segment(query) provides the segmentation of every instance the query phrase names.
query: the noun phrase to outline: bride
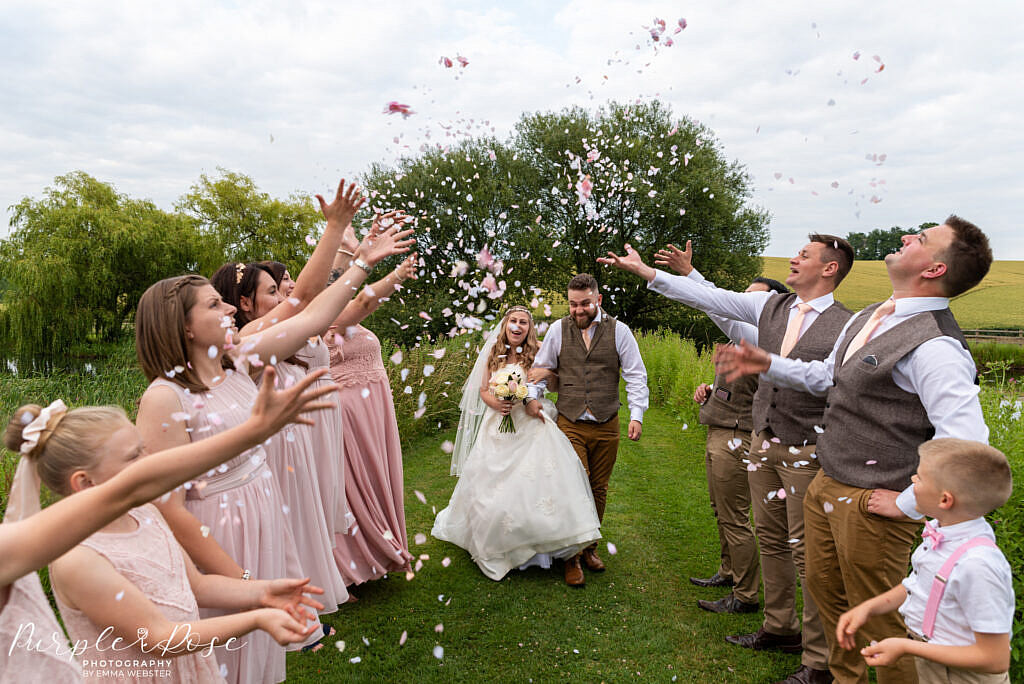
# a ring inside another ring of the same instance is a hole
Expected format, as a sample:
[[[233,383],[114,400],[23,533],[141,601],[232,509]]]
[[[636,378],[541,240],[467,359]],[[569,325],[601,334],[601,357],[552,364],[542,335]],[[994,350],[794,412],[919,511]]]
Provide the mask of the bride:
[[[532,318],[527,308],[513,305],[487,339],[465,386],[461,404],[462,412],[452,463],[452,475],[461,475],[447,507],[437,514],[432,532],[433,536],[466,549],[487,577],[500,581],[512,568],[534,565],[549,568],[552,558],[569,559],[602,535],[586,471],[568,440],[555,423],[554,406],[548,400],[539,418],[528,417],[520,399],[499,399],[506,389],[517,389],[506,377],[525,379],[539,347]],[[509,418],[515,427],[513,432],[504,431]]]

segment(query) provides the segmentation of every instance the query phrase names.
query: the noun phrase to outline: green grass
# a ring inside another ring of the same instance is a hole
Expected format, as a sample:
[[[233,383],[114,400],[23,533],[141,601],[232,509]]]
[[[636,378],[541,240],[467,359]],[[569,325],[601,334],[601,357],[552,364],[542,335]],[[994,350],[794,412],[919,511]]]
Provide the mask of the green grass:
[[[985,279],[975,288],[954,299],[951,304],[951,308],[962,328],[1024,328],[1024,267],[1024,261],[995,261]],[[836,291],[837,298],[856,312],[869,304],[883,300],[891,295],[892,290],[883,261],[856,261],[850,273]],[[765,276],[784,281],[789,272],[788,258],[776,257],[764,257],[763,271]]]
[[[288,655],[289,682],[340,681],[620,681],[639,676],[665,681],[751,682],[780,680],[799,664],[796,656],[749,652],[726,644],[724,635],[756,630],[760,615],[716,616],[697,609],[696,599],[724,596],[724,590],[701,590],[689,584],[688,576],[711,574],[717,567],[718,541],[707,498],[703,464],[704,429],[697,425],[692,389],[697,382],[709,380],[713,371],[707,355],[698,356],[691,343],[664,332],[640,336],[639,344],[649,370],[652,404],[640,443],[623,440],[611,483],[603,533],[618,549],[617,555],[602,554],[610,568],[603,574],[588,573],[584,590],[566,587],[558,569],[515,572],[499,583],[485,578],[463,550],[428,536],[435,512],[446,505],[456,481],[448,476],[450,457],[439,448],[443,440],[454,438],[452,404],[441,402],[441,392],[457,395],[468,369],[463,340],[448,341],[443,364],[421,352],[405,353],[402,365],[411,371],[405,383],[396,382],[400,367],[387,361],[396,391],[404,439],[407,526],[412,550],[425,564],[411,581],[397,574],[354,590],[361,600],[324,619],[339,631],[321,653]],[[45,403],[59,395],[70,403],[118,403],[134,414],[134,401],[145,386],[128,351],[121,351],[89,373],[17,378],[0,374],[0,410],[5,417],[27,400]],[[983,381],[981,398],[993,444],[1009,455],[1019,482],[1024,482],[1024,421],[1020,417],[1018,383],[992,372]],[[993,517],[1000,543],[1013,566],[1017,595],[1024,595],[1024,486]],[[419,420],[409,415],[420,391],[429,393],[428,412]],[[1015,622],[1014,655],[1024,653],[1024,622],[1019,614]],[[421,364],[435,364],[435,373],[424,377]],[[1024,663],[1015,663],[1014,678],[1024,677]],[[437,644],[445,649],[441,661],[431,654]],[[1,471],[9,472],[14,459],[8,454]],[[424,543],[415,544],[416,534],[428,535]],[[415,389],[408,396],[401,392],[406,383]],[[403,630],[409,634],[404,646],[398,645]],[[332,643],[343,640],[346,645],[342,653]]]

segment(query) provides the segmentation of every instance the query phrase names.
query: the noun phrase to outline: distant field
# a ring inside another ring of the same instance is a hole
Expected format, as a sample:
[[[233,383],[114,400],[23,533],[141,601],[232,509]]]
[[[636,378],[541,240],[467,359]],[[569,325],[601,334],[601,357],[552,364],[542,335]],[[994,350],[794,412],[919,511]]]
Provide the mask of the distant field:
[[[989,273],[979,286],[952,301],[951,307],[962,328],[1024,328],[1024,261],[995,261]],[[856,261],[851,272],[837,290],[837,298],[854,311],[858,310],[869,304],[886,299],[891,293],[891,288],[883,261]],[[764,257],[764,276],[784,280],[789,271],[788,258],[776,257]]]

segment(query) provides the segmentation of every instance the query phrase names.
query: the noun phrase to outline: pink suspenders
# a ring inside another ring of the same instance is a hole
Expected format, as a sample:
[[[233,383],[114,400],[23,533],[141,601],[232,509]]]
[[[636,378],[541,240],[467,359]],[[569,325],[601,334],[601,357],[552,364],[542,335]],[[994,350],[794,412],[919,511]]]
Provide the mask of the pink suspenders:
[[[925,610],[922,627],[923,635],[926,639],[930,639],[933,633],[939,605],[944,594],[949,577],[959,559],[970,549],[981,546],[996,547],[995,542],[986,537],[975,537],[958,546],[944,563],[934,578]]]

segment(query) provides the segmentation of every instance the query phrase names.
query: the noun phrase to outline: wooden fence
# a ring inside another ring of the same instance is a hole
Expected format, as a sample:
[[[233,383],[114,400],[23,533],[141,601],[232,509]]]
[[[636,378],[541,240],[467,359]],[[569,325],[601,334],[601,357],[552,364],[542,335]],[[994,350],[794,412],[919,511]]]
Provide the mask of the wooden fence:
[[[989,341],[1009,344],[1024,345],[1024,330],[1020,329],[965,329],[962,331],[968,340],[981,341]]]

